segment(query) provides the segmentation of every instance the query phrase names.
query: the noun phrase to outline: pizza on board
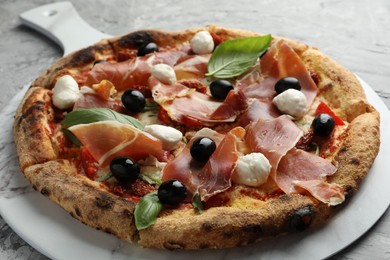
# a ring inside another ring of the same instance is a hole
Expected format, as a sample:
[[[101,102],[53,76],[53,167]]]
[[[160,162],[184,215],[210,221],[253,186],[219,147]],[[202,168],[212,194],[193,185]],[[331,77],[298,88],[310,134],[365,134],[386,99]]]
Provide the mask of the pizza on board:
[[[289,39],[240,30],[211,27],[175,32],[147,30],[105,40],[60,59],[34,81],[17,110],[14,125],[14,136],[22,171],[35,189],[55,202],[83,223],[144,247],[168,249],[189,249],[234,247],[254,242],[260,238],[307,229],[322,224],[357,191],[377,155],[379,147],[379,114],[367,101],[361,86],[353,74],[316,49]]]

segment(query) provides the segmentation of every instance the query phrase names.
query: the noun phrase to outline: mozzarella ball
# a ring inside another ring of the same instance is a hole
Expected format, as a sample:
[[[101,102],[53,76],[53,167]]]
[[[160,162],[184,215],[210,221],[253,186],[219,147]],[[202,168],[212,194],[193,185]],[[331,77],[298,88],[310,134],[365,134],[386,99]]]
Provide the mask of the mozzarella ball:
[[[271,166],[267,158],[261,153],[252,153],[239,157],[233,170],[232,181],[238,184],[246,185],[248,186],[257,187],[266,182],[270,174]]]
[[[181,140],[183,136],[181,132],[178,130],[172,127],[161,125],[155,124],[151,124],[153,125],[149,125],[145,126],[144,131],[150,134],[158,139],[162,142],[163,149],[166,150],[170,151],[176,148]]]
[[[176,75],[174,70],[171,66],[164,64],[156,64],[158,65],[154,65],[152,69],[152,75],[161,82],[165,84],[171,85],[175,83],[176,81]]]
[[[52,91],[53,91],[53,105],[60,109],[67,109],[72,108],[75,103],[79,97],[79,89],[78,84],[75,80],[74,78],[69,75],[64,75],[58,79]]]
[[[190,42],[191,47],[194,53],[199,54],[208,54],[213,52],[214,46],[214,41],[211,35],[208,31],[201,31],[196,33],[193,37]]]
[[[274,97],[273,102],[281,112],[290,115],[295,118],[301,118],[306,112],[306,104],[307,102],[306,97],[301,91],[294,89],[289,89]]]

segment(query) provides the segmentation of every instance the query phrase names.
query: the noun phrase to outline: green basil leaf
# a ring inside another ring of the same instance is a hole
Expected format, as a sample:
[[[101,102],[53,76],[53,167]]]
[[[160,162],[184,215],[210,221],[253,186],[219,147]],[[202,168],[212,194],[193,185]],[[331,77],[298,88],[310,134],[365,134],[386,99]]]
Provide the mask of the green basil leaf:
[[[200,215],[203,211],[203,204],[201,200],[200,195],[199,193],[195,193],[192,200],[192,204],[194,208],[195,209],[197,210]]]
[[[104,121],[113,120],[117,121],[121,123],[129,124],[141,130],[145,127],[141,122],[134,118],[130,116],[119,113],[110,109],[104,108],[91,108],[89,109],[81,109],[72,111],[66,115],[64,119],[62,120],[62,124],[66,127],[70,127],[74,125],[83,124],[87,124],[100,121]]]
[[[110,172],[109,172],[105,174],[96,179],[95,180],[95,181],[102,182],[106,181],[107,180],[113,176],[114,175]]]
[[[137,230],[141,230],[146,228],[154,224],[160,212],[163,208],[163,204],[159,201],[157,193],[157,191],[154,191],[150,193],[141,198],[141,199],[137,204],[135,208],[134,217],[135,215],[135,223]]]
[[[257,60],[267,49],[271,43],[272,37],[269,35],[255,37],[243,38],[225,41],[219,45],[214,51],[208,63],[208,72],[205,76],[212,76],[218,78],[230,78],[241,75],[243,73],[255,64]]]
[[[82,146],[82,144],[81,143],[73,133],[67,129],[63,128],[62,130],[65,135],[70,139],[68,140],[72,140],[70,141],[77,146]]]

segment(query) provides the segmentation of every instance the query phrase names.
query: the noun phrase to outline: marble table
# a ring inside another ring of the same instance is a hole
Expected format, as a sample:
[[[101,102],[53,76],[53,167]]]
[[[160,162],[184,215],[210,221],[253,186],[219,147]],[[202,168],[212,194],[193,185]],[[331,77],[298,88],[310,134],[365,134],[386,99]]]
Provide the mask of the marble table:
[[[92,26],[108,34],[115,35],[143,28],[179,29],[203,26],[213,23],[228,27],[242,28],[260,32],[268,32],[296,39],[315,46],[355,73],[371,86],[380,97],[387,107],[390,107],[390,2],[385,0],[371,1],[367,0],[357,1],[350,0],[316,1],[305,0],[289,1],[269,0],[265,1],[245,0],[205,1],[207,0],[187,1],[172,0],[166,1],[137,0],[99,1],[88,0],[80,1],[71,0],[81,16]],[[21,25],[18,15],[22,12],[41,5],[53,2],[49,0],[15,1],[0,0],[0,110],[5,112],[11,99],[21,91],[23,87],[30,82],[54,61],[62,55],[61,49],[54,43],[26,26]],[[390,213],[388,209],[375,225],[359,239],[351,245],[335,255],[330,259],[390,259]],[[23,240],[0,217],[0,259],[48,259]],[[0,154],[4,152],[4,146],[13,140],[5,140],[1,134]],[[6,183],[0,183],[0,195],[2,190]],[[0,171],[6,171],[5,167]]]

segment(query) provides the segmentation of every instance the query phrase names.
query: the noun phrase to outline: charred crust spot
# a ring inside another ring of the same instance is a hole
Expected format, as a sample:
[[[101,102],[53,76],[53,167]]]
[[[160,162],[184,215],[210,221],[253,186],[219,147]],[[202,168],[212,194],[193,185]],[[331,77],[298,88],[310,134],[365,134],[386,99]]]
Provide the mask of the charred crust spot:
[[[313,210],[310,206],[306,206],[295,211],[291,216],[289,220],[289,226],[290,230],[297,231],[302,231],[307,229],[311,224],[313,220],[315,215]]]
[[[213,224],[209,222],[206,222],[202,224],[202,229],[207,232],[208,232],[212,231],[214,226]]]
[[[163,247],[169,250],[173,250],[184,249],[184,245],[181,243],[180,243],[173,241],[167,241],[169,242],[165,242],[163,246],[165,246]]]
[[[252,224],[244,226],[242,230],[246,233],[251,233],[255,234],[262,233],[262,229],[261,225],[257,224]]]
[[[291,196],[287,194],[283,194],[285,195],[281,195],[279,198],[280,201],[285,202],[290,202],[291,200]]]
[[[113,199],[108,196],[104,194],[102,194],[101,197],[97,197],[95,200],[96,205],[100,208],[104,209],[108,209],[112,208],[115,203]]]
[[[50,195],[50,191],[47,187],[43,187],[40,192],[41,194],[45,196],[49,196]],[[35,187],[34,189],[36,189]]]
[[[126,209],[124,209],[122,213],[124,217],[125,216],[127,218],[132,219],[133,218],[133,214],[130,210]]]
[[[94,56],[95,51],[95,47],[93,46],[81,50],[74,54],[72,60],[70,61],[70,65],[73,66],[78,66],[83,65],[87,63],[93,62],[95,59],[95,54]]]
[[[79,208],[77,206],[75,209],[75,213],[79,218],[80,216],[81,218],[82,214]]]
[[[44,111],[45,102],[40,100],[35,102],[25,111],[24,112],[21,117],[23,118],[27,118],[27,117],[35,114],[35,112],[40,112]]]
[[[354,157],[355,158],[351,158],[350,160],[350,164],[351,163],[355,165],[359,165],[360,164],[360,160],[359,159]]]
[[[105,232],[109,234],[115,234],[115,232],[110,228],[105,228],[104,231]]]
[[[199,248],[202,249],[206,249],[210,248],[210,245],[205,243],[203,243],[199,245]]]
[[[348,150],[346,146],[344,146],[340,149],[340,153],[343,153],[347,151]]]
[[[232,231],[224,231],[223,234],[224,239],[225,238],[229,238],[233,237],[234,232]]]
[[[118,44],[119,46],[129,48],[139,48],[150,42],[154,41],[152,34],[150,32],[142,31],[139,31],[126,35],[119,39]]]

